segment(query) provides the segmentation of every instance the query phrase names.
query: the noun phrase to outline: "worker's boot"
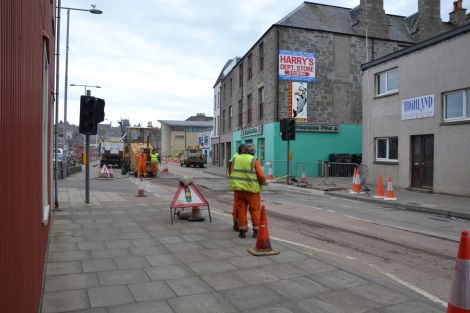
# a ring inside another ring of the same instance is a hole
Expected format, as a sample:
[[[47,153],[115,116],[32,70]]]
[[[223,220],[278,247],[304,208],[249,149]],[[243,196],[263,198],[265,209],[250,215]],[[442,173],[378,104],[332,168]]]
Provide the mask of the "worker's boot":
[[[258,234],[258,230],[253,230],[253,235],[252,236],[253,238],[257,238]]]
[[[246,232],[247,231],[241,230],[239,232],[239,237],[242,238],[246,238]]]
[[[239,230],[238,226],[238,222],[234,222],[233,227],[233,231],[238,232]]]

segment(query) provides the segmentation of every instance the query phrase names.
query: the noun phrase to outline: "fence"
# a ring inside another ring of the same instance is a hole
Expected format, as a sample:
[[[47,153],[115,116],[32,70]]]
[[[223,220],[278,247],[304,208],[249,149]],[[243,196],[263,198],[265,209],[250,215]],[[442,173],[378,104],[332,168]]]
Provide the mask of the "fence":
[[[320,176],[323,177],[352,177],[354,173],[354,169],[360,166],[356,163],[347,163],[333,162],[321,161],[319,162],[320,170]]]
[[[295,162],[290,161],[290,176],[301,177],[303,172],[308,177],[320,176],[318,177],[352,177],[354,172],[354,168],[358,167],[358,163],[346,163],[322,161],[299,161]],[[269,174],[269,166],[272,165],[272,172],[275,177],[287,176],[287,160],[274,160],[272,161],[263,161],[261,165],[264,173],[267,177]]]

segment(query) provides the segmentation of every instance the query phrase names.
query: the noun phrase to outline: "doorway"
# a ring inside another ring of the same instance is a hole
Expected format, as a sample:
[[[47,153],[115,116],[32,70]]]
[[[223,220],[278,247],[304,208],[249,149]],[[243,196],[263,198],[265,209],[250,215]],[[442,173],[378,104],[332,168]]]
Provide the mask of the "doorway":
[[[411,136],[411,172],[412,176],[411,183],[411,187],[418,188],[433,189],[433,171],[434,149],[434,135],[418,135],[416,136]]]

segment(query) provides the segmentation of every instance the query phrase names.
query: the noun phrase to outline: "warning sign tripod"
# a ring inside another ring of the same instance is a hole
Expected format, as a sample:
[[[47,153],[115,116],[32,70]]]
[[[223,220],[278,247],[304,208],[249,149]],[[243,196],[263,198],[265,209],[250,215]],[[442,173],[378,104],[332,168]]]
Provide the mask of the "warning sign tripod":
[[[192,183],[192,179],[188,177],[183,177],[180,181],[178,189],[172,201],[170,206],[171,224],[173,224],[176,215],[178,215],[180,210],[184,210],[186,208],[192,208],[192,216],[187,220],[192,222],[200,221],[204,221],[204,219],[200,213],[200,207],[207,207],[210,222],[212,222],[209,204],[202,194],[199,191],[196,186]]]

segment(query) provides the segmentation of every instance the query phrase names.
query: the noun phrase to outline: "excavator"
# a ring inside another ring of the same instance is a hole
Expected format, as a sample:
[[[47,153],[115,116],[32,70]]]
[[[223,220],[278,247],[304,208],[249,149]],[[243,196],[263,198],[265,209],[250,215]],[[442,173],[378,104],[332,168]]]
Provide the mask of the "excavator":
[[[135,177],[137,174],[137,156],[143,148],[147,156],[147,161],[146,168],[147,176],[153,176],[153,170],[150,161],[151,160],[150,153],[154,147],[152,146],[155,129],[151,127],[132,127],[128,126],[124,134],[121,139],[124,143],[123,159],[122,163],[121,172],[124,175],[129,172],[133,172]]]

